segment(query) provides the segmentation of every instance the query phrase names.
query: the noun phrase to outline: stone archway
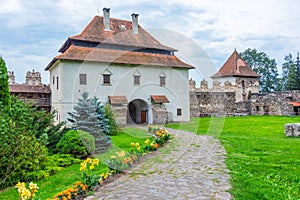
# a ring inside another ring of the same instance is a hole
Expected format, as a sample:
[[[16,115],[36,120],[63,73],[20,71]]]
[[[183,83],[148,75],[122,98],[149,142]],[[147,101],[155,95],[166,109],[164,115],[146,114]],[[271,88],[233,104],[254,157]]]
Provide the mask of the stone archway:
[[[149,123],[149,109],[150,111],[148,104],[144,101],[140,99],[136,99],[130,102],[129,102],[128,106],[127,123],[127,124],[134,123]]]

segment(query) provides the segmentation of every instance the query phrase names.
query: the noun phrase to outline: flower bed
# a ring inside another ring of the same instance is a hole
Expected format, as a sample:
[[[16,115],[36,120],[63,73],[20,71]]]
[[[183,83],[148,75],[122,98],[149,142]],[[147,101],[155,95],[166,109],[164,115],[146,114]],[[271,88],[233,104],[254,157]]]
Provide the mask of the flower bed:
[[[81,172],[81,181],[74,184],[74,186],[67,189],[57,194],[51,199],[46,200],[58,200],[81,199],[88,195],[94,193],[96,186],[100,186],[108,181],[117,175],[123,173],[127,169],[132,166],[136,163],[144,156],[154,151],[163,146],[166,142],[172,138],[168,131],[164,129],[157,129],[155,134],[156,138],[154,140],[146,139],[143,144],[137,143],[131,143],[131,149],[129,152],[121,151],[117,152],[105,161],[109,169],[99,175],[93,172],[97,169],[100,161],[96,158],[88,158],[81,163],[79,169]],[[34,199],[34,192],[36,192],[38,188],[35,183],[36,188],[31,197],[26,199]],[[22,183],[23,188],[25,187],[25,183]],[[20,186],[21,183],[17,183],[20,185],[15,186]],[[20,189],[18,187],[18,192]],[[20,194],[20,199],[22,199]]]

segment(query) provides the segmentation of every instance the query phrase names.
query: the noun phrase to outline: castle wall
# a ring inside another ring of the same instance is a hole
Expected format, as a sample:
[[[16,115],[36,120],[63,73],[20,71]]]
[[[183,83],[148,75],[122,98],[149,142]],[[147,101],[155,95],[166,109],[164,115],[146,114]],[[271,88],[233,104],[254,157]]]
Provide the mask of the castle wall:
[[[245,101],[236,101],[236,91],[225,91],[224,89],[220,88],[218,92],[216,89],[204,89],[206,90],[195,89],[190,91],[190,109],[191,117],[197,117],[213,115],[224,114],[228,116],[251,115],[284,115],[288,116],[298,114],[300,114],[300,107],[296,107],[291,104],[291,102],[300,102],[300,90],[296,91],[291,91],[273,92],[264,94],[254,93],[250,93]]]

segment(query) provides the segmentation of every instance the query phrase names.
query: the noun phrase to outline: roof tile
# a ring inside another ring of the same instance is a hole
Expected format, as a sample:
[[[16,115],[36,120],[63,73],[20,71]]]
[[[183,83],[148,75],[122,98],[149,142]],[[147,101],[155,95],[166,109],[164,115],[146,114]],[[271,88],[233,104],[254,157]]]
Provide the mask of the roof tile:
[[[16,84],[14,85],[9,85],[10,92],[13,93],[48,93],[50,94],[51,92],[49,87],[44,85],[34,85],[20,84]]]
[[[222,77],[235,76],[253,77],[257,77],[261,76],[259,75],[251,69],[248,65],[237,52],[236,50],[235,50],[228,59],[225,63],[219,70],[217,73],[212,76],[212,78]]]
[[[178,58],[174,55],[159,54],[155,54],[139,52],[133,52],[127,51],[106,49],[86,47],[82,47],[71,45],[68,50],[61,54],[55,57],[55,59],[60,60],[69,60],[80,61],[99,62],[114,63],[123,64],[143,65],[158,66],[165,66],[169,67],[180,68],[193,69],[194,67],[183,62]],[[46,69],[50,69],[49,65]]]

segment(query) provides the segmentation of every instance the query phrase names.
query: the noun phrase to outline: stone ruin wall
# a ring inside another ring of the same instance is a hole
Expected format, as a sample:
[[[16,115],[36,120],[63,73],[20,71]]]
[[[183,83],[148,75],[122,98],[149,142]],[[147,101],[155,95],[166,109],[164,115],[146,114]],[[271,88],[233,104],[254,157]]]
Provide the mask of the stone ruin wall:
[[[273,92],[264,94],[258,93],[252,93],[248,95],[246,101],[236,101],[236,91],[232,90],[224,90],[223,88],[219,88],[219,91],[214,87],[210,90],[205,83],[203,88],[203,81],[198,90],[195,86],[195,82],[191,80],[190,85],[190,109],[191,117],[197,117],[213,115],[218,115],[220,114],[229,116],[252,115],[294,115],[300,112],[300,108],[295,108],[287,102],[300,102],[300,91],[291,91]]]

